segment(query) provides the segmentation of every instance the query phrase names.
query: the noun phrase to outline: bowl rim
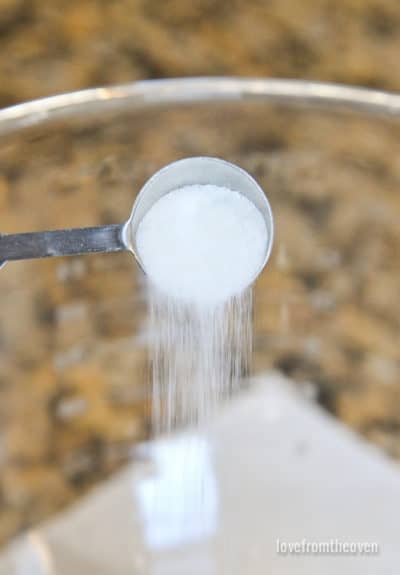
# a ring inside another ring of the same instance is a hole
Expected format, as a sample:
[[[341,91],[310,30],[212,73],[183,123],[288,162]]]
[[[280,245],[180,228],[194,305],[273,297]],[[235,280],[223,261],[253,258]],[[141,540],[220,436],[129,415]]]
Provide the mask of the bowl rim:
[[[206,102],[228,102],[261,101],[335,111],[347,111],[372,116],[400,117],[400,94],[343,84],[318,82],[295,79],[230,77],[196,77],[147,80],[118,85],[81,90],[38,99],[8,107],[0,110],[0,134],[12,133],[32,126],[83,115],[103,113],[107,111],[118,111],[140,109],[151,107]]]

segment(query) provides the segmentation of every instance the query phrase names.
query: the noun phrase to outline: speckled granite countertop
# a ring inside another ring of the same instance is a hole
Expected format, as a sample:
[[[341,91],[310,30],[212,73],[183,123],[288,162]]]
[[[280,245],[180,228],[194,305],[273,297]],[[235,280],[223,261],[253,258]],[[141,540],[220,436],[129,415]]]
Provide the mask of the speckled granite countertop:
[[[135,116],[121,122],[30,132],[28,136],[0,140],[0,230],[7,232],[49,227],[119,222],[127,215],[133,198],[125,192],[128,185],[136,189],[156,168],[181,155],[205,153],[222,155],[246,167],[269,190],[279,226],[274,261],[256,288],[255,370],[278,368],[299,381],[299,385],[338,417],[396,457],[400,457],[399,297],[400,127],[346,118],[309,117],[261,108],[244,110],[240,116],[230,106],[213,110],[206,107],[200,112],[187,111]],[[126,254],[54,261],[8,266],[2,271],[0,294],[0,543],[64,507],[131,457],[133,444],[149,435],[147,354],[139,339],[144,319],[143,294],[139,278]],[[89,1],[0,0],[0,105],[89,86],[157,77],[221,74],[304,77],[399,89],[400,9],[399,1],[319,0],[232,1],[196,0],[186,3],[147,0]],[[229,126],[229,138],[214,126]]]

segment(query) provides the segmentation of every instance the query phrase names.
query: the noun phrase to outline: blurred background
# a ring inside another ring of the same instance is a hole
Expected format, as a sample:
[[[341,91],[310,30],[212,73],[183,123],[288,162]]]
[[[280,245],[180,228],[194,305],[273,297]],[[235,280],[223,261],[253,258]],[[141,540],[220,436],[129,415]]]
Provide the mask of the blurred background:
[[[352,83],[390,89],[399,88],[398,62],[400,9],[397,0],[303,0],[266,0],[243,2],[239,0],[194,0],[190,2],[145,0],[84,0],[80,1],[0,0],[0,104],[4,106],[36,97],[98,85],[152,78],[198,75],[240,75],[300,77]]]
[[[0,139],[0,228],[3,233],[124,221],[135,198],[126,189],[137,189],[158,167],[178,157],[204,153],[226,157],[248,169],[269,192],[278,222],[278,237],[273,262],[256,287],[255,371],[276,368],[297,381],[303,392],[394,458],[400,458],[399,298],[400,208],[400,131],[397,123],[290,111],[258,105],[241,108],[222,106],[146,112],[115,121],[104,119],[29,131]],[[0,543],[64,508],[134,456],[134,445],[151,435],[146,349],[140,338],[146,315],[141,280],[127,254],[7,265],[0,278]],[[178,0],[0,0],[0,107],[30,99],[88,87],[146,79],[204,75],[229,75],[308,78],[394,90],[400,89],[400,5],[398,0],[194,0],[185,3]]]

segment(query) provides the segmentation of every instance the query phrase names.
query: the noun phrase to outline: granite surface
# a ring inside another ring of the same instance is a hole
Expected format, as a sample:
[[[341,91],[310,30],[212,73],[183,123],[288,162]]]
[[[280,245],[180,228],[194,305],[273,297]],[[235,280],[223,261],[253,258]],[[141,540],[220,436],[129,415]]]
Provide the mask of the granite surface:
[[[129,212],[134,197],[127,189],[136,190],[157,168],[180,156],[202,154],[223,156],[250,171],[268,191],[276,217],[277,239],[272,262],[256,284],[254,371],[272,367],[292,376],[309,396],[395,458],[400,458],[400,269],[398,255],[400,251],[400,124],[295,111],[259,105],[191,108],[138,114],[33,130],[0,140],[0,230],[4,232],[121,222]],[[135,443],[149,436],[149,374],[144,340],[145,306],[142,279],[128,254],[7,265],[0,276],[0,543],[66,506],[133,456]],[[195,0],[189,3],[135,0],[89,1],[0,0],[0,105],[88,86],[156,77],[214,74],[296,76],[399,89],[400,6],[397,0],[374,1],[362,0],[250,1]]]

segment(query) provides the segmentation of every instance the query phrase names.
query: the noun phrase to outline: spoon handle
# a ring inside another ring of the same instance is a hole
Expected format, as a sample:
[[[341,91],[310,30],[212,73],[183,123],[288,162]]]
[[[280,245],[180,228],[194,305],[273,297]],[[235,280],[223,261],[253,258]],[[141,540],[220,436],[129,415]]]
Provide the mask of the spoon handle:
[[[0,268],[6,261],[84,254],[89,253],[112,252],[126,250],[127,247],[123,239],[123,230],[124,224],[98,227],[93,227],[69,229],[7,235],[0,235]]]

